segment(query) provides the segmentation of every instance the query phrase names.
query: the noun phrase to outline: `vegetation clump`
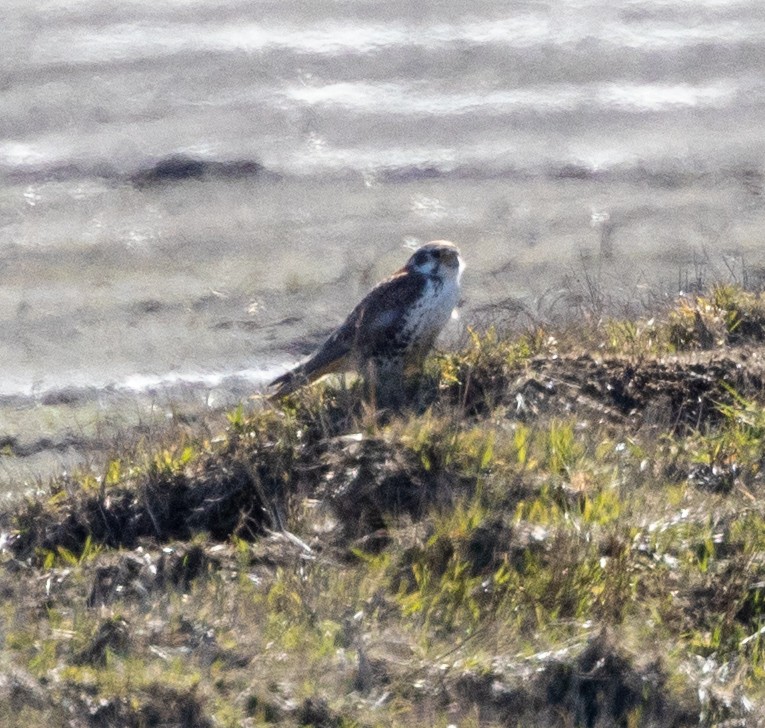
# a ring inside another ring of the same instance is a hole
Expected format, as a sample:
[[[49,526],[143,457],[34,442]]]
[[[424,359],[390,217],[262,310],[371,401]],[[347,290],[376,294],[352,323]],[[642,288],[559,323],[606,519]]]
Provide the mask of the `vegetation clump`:
[[[131,457],[118,452],[98,478],[90,473],[51,482],[49,497],[26,500],[5,517],[0,588],[0,718],[4,725],[141,726],[355,725],[660,726],[765,725],[765,522],[762,441],[765,430],[762,297],[727,287],[679,303],[671,310],[642,321],[602,321],[508,338],[493,330],[472,333],[465,350],[433,357],[405,412],[375,412],[364,403],[359,387],[324,383],[291,396],[277,407],[264,403],[230,413],[228,431],[215,441],[188,439]]]

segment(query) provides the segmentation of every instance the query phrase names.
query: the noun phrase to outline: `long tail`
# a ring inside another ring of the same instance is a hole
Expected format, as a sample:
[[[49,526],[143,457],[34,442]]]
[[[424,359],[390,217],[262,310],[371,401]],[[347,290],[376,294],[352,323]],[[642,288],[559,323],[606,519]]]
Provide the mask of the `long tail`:
[[[315,358],[312,358],[273,380],[268,386],[275,389],[268,397],[272,400],[279,399],[290,394],[298,389],[319,379],[325,375],[340,371],[345,368],[345,360],[342,358],[327,362],[324,366],[318,367]]]
[[[269,385],[269,389],[274,389],[269,395],[269,400],[274,400],[279,399],[290,394],[306,384],[313,380],[307,376],[302,366],[298,366],[273,380]]]

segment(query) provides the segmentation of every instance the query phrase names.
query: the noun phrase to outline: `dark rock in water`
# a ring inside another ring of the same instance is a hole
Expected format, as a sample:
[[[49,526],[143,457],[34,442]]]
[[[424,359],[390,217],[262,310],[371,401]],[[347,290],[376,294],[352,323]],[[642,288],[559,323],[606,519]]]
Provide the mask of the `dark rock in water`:
[[[164,157],[147,169],[140,170],[131,176],[130,180],[137,188],[170,183],[193,179],[202,179],[208,177],[233,178],[240,178],[258,175],[264,171],[264,167],[259,162],[248,160],[225,162],[214,162],[197,159],[181,154]]]
[[[130,307],[132,312],[136,314],[151,314],[160,312],[163,308],[167,307],[162,302],[156,299],[151,298],[147,299],[139,300]]]
[[[402,183],[422,180],[437,179],[445,176],[445,172],[432,165],[415,165],[403,167],[395,167],[383,170],[379,174],[380,180],[386,183]]]
[[[181,155],[176,155],[162,159],[151,167],[137,172],[130,180],[139,187],[188,179],[200,179],[205,173],[207,165],[205,162]]]
[[[588,180],[595,178],[595,172],[591,169],[582,165],[574,164],[564,164],[564,165],[551,171],[549,176],[553,179],[559,179]]]

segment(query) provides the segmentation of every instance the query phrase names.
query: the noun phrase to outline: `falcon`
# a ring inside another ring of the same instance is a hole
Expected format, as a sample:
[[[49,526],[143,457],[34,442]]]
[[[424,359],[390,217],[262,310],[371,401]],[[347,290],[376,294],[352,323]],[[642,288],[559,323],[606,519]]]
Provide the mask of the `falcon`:
[[[460,294],[460,280],[464,267],[458,248],[449,241],[433,241],[418,248],[402,268],[371,290],[346,319],[306,361],[272,381],[269,386],[274,388],[272,398],[280,398],[327,374],[355,370],[364,377],[367,393],[381,405],[396,404],[400,402],[405,374],[420,367],[430,349],[458,303]]]

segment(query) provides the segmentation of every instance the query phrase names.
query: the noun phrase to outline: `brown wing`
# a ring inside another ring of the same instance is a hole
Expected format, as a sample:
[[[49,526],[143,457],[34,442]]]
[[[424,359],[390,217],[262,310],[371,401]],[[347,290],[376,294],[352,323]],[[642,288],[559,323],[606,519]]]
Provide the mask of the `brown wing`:
[[[326,374],[352,368],[360,362],[382,353],[391,346],[409,308],[422,293],[426,282],[425,277],[415,272],[404,269],[377,285],[353,310],[341,326],[336,329],[324,343],[307,361],[273,381],[270,386],[277,386],[274,397],[281,397],[293,391],[304,384],[315,380]]]

